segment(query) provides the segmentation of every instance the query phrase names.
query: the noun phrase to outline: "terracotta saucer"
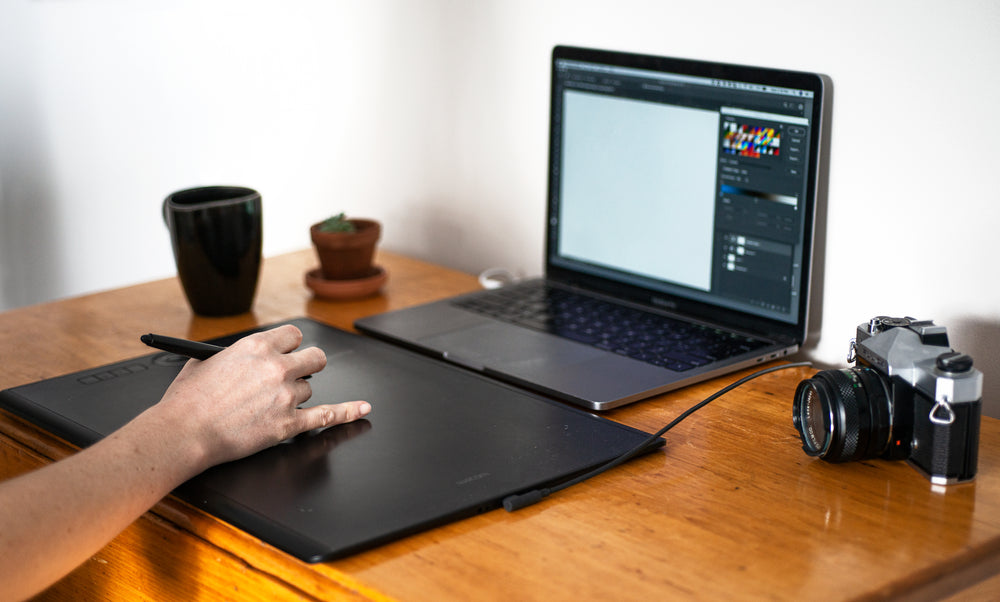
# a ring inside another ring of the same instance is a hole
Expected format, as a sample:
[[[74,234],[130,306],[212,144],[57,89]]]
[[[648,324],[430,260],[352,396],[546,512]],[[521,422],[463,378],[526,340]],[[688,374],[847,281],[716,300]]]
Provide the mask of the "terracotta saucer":
[[[321,269],[317,268],[308,272],[305,278],[306,286],[313,291],[316,297],[332,300],[344,300],[355,299],[375,295],[387,279],[387,272],[380,266],[373,266],[369,275],[357,279],[341,280],[328,280],[322,277]]]

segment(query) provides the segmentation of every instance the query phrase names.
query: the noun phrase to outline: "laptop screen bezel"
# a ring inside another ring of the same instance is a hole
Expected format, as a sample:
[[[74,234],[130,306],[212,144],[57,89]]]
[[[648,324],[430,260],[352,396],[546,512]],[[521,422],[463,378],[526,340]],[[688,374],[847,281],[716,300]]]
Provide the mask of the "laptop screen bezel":
[[[807,336],[816,206],[818,198],[821,142],[827,127],[823,119],[826,96],[824,76],[814,73],[758,67],[567,46],[556,46],[552,51],[551,76],[550,127],[559,127],[559,93],[557,62],[568,60],[612,66],[782,87],[813,92],[813,102],[806,177],[808,184],[803,205],[804,217],[801,268],[800,296],[795,323],[790,323],[711,303],[615,280],[595,274],[564,267],[557,262],[559,182],[558,163],[561,154],[554,144],[558,137],[550,129],[550,135],[545,270],[549,280],[570,286],[598,292],[670,313],[694,317],[709,323],[767,337],[778,342],[801,344]]]

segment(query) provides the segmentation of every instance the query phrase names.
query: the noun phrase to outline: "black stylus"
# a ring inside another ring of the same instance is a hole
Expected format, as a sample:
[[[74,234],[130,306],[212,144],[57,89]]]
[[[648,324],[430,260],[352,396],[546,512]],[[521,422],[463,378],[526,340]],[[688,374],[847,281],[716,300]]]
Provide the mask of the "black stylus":
[[[164,351],[199,360],[205,360],[226,348],[221,346],[205,343],[150,333],[140,337],[141,342],[149,346]],[[311,375],[304,375],[301,380],[311,379]]]
[[[199,360],[206,360],[224,349],[224,347],[205,343],[150,333],[139,337],[142,342],[151,347],[168,352]]]

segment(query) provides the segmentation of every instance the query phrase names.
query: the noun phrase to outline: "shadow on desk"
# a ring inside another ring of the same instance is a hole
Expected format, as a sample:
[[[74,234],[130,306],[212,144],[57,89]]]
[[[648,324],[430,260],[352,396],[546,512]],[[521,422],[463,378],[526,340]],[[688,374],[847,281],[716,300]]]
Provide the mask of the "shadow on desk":
[[[970,355],[973,359],[976,367],[984,374],[983,385],[983,415],[1000,419],[1000,381],[997,377],[1000,373],[1000,355],[995,352],[996,341],[1000,339],[1000,322],[988,320],[978,317],[959,320],[953,324],[947,324],[951,345],[957,350]]]

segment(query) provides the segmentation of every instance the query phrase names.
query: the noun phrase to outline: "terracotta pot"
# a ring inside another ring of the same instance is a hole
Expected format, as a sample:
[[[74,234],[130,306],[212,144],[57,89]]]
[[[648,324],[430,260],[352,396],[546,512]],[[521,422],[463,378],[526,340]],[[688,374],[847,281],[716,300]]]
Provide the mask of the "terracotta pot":
[[[357,229],[353,232],[323,232],[319,230],[320,223],[314,224],[310,229],[311,238],[317,253],[323,278],[330,280],[348,280],[362,278],[371,275],[373,268],[372,263],[376,244],[380,237],[381,229],[379,222],[366,219],[348,219]]]

